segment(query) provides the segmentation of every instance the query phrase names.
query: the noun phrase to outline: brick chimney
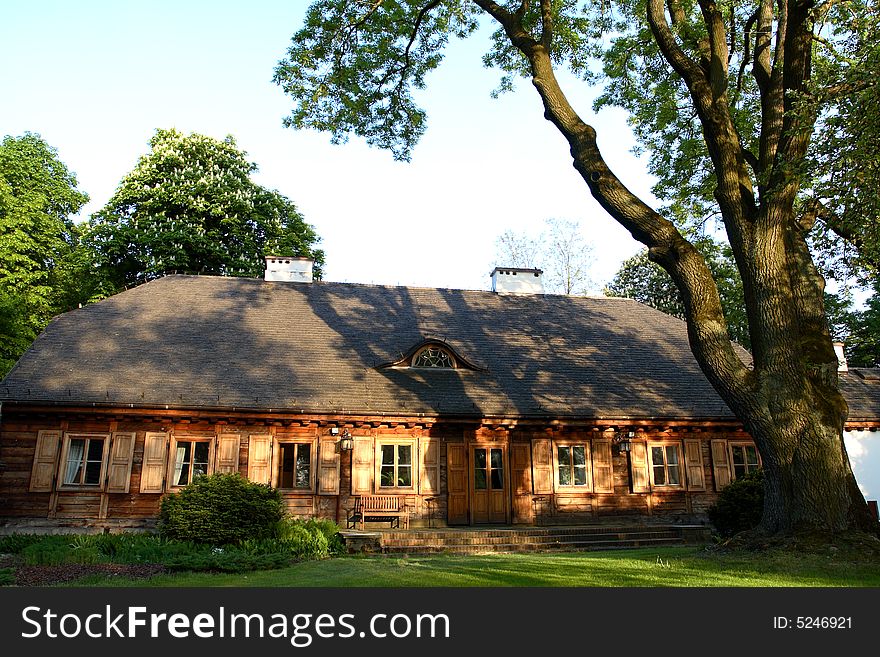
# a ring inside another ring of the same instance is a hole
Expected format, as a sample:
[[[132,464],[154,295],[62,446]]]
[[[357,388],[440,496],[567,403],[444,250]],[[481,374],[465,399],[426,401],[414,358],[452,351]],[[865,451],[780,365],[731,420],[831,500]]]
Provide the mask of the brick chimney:
[[[266,266],[264,281],[270,281],[311,283],[313,280],[313,268],[314,262],[311,258],[303,257],[265,256]]]
[[[523,295],[544,293],[543,285],[541,277],[543,273],[541,269],[505,267],[496,267],[491,274],[492,290],[498,294],[516,294]]]

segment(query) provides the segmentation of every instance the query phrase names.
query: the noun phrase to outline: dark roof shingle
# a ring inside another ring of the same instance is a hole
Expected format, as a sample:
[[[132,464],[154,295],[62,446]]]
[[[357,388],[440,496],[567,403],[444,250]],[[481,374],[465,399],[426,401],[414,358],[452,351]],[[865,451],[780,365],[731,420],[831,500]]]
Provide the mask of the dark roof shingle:
[[[646,418],[733,418],[701,372],[689,349],[684,323],[632,300],[559,296],[501,296],[490,292],[330,283],[296,284],[237,278],[168,276],[56,318],[2,383],[0,400],[203,408],[246,408],[359,414]],[[382,368],[426,338],[441,339],[483,371]],[[875,414],[880,415],[876,396],[869,395]]]

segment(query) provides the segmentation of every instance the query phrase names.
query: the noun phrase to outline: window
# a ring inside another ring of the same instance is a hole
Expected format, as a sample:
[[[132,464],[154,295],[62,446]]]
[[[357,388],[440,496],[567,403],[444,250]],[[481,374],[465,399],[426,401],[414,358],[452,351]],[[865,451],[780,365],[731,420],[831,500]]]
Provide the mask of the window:
[[[584,444],[574,444],[570,445],[556,445],[558,484],[561,487],[569,486],[580,487],[588,486],[587,456],[588,452]]]
[[[499,448],[474,448],[474,490],[493,490],[500,491],[504,490],[504,474],[503,451]]]
[[[380,443],[379,448],[380,459],[379,472],[379,488],[413,488],[413,443],[407,443]]]
[[[652,484],[657,487],[673,487],[682,485],[681,470],[680,446],[676,444],[650,444],[650,453]]]
[[[101,487],[103,479],[105,458],[109,441],[109,437],[105,435],[84,435],[72,434],[66,436],[61,476],[62,486],[76,486]]]
[[[177,440],[176,443],[172,481],[172,486],[184,486],[190,484],[195,477],[209,474],[211,461],[211,440],[207,439],[199,440]]]
[[[277,488],[300,490],[313,490],[312,469],[312,453],[313,445],[309,443],[279,443],[277,474]]]
[[[731,461],[733,469],[733,479],[739,478],[748,473],[756,471],[760,468],[759,458],[756,447],[751,444],[731,444],[730,448],[731,452]]]
[[[452,356],[445,350],[436,346],[428,346],[416,353],[412,360],[412,367],[423,368],[455,368],[455,362]]]

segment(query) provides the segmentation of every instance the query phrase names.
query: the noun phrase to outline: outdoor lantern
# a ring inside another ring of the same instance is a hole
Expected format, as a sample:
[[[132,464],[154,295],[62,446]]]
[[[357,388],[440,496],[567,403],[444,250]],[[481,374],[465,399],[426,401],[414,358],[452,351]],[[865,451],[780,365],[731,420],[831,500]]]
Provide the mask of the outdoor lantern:
[[[342,433],[341,439],[339,441],[341,451],[351,451],[353,448],[353,439],[348,429],[344,429]]]
[[[626,437],[620,437],[618,443],[618,448],[619,452],[629,452],[631,448],[631,444],[630,439],[634,436],[634,432],[631,431],[627,433]]]

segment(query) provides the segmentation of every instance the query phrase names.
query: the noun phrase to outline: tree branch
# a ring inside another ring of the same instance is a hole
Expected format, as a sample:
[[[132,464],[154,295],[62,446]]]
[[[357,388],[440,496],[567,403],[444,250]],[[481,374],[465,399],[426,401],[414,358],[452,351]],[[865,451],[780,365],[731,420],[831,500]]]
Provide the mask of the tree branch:
[[[728,108],[726,91],[727,49],[723,20],[712,0],[700,0],[707,5],[704,14],[711,37],[709,41],[711,52],[709,70],[713,85],[702,68],[689,59],[679,46],[667,22],[662,0],[647,0],[647,15],[652,32],[663,56],[685,82],[700,120],[704,136],[718,181],[718,187],[715,191],[728,231],[734,230],[733,220],[738,217],[750,217],[754,209],[752,182],[746,166],[746,157]]]
[[[349,26],[348,33],[349,35],[353,34],[357,29],[364,25],[369,18],[375,13],[384,1],[385,0],[375,0],[366,13],[356,22]]]
[[[666,20],[664,8],[662,0],[648,0],[647,7],[647,16],[651,30],[664,57],[683,80],[691,92],[697,87],[703,85],[709,85],[702,69],[686,55],[679,45]]]
[[[800,187],[799,177],[791,174],[792,168],[802,162],[808,147],[812,131],[804,126],[812,126],[814,122],[804,121],[803,112],[794,111],[796,103],[800,102],[800,97],[807,89],[811,74],[812,34],[810,12],[812,0],[792,4],[788,11],[780,16],[779,30],[783,32],[782,52],[777,51],[777,67],[781,69],[782,125],[769,184],[774,186],[774,202],[792,205]],[[804,109],[810,113],[814,110]]]
[[[761,0],[757,11],[757,27],[755,31],[754,61],[752,71],[753,76],[762,95],[766,95],[769,91],[770,79],[772,71],[771,66],[771,47],[773,12],[773,0]]]
[[[379,84],[377,88],[377,94],[381,93],[381,89],[391,76],[400,74],[400,80],[394,91],[395,94],[399,93],[400,88],[403,84],[404,78],[404,74],[410,65],[410,51],[417,37],[422,24],[429,12],[438,6],[442,0],[433,0],[420,10],[416,18],[411,35],[403,55],[403,62],[400,67],[389,67]]]
[[[542,26],[541,37],[541,42],[545,49],[549,52],[551,45],[553,33],[552,0],[540,0]]]
[[[744,54],[737,77],[737,86],[736,88],[738,95],[741,91],[744,72],[750,61],[751,57],[751,38],[752,30],[758,17],[758,9],[749,18],[744,26],[743,44]]]
[[[729,52],[727,41],[727,34],[722,13],[718,9],[714,0],[698,0],[709,37],[709,47],[710,47],[708,72],[710,85],[715,98],[722,96],[727,90],[728,79],[727,74],[728,70]]]
[[[785,106],[783,75],[783,68],[787,19],[786,2],[779,2],[780,14],[777,25],[776,50],[771,59],[771,45],[773,14],[773,0],[762,0],[759,8],[757,29],[755,39],[755,56],[753,70],[753,75],[758,85],[761,104],[761,125],[759,151],[759,171],[764,175],[771,169],[776,156],[779,141],[782,135]],[[763,186],[761,192],[763,197]]]
[[[672,25],[675,26],[683,24],[686,20],[686,16],[681,4],[680,0],[668,0],[668,8]]]
[[[863,80],[857,82],[847,82],[828,87],[821,91],[819,95],[822,100],[833,100],[845,96],[861,92],[877,86],[877,79]]]
[[[553,123],[568,142],[574,165],[599,203],[638,240],[648,246],[652,258],[667,270],[682,293],[692,348],[704,371],[727,399],[745,400],[752,394],[751,374],[741,361],[731,345],[717,287],[709,269],[699,251],[683,237],[674,224],[661,216],[625,187],[607,165],[598,148],[595,130],[581,119],[571,106],[558,84],[549,53],[542,44],[529,37],[518,17],[497,6],[492,0],[473,0],[500,22],[511,42],[526,56],[531,66],[534,84],[543,102],[546,118]],[[689,60],[684,65],[700,81],[703,72]]]

